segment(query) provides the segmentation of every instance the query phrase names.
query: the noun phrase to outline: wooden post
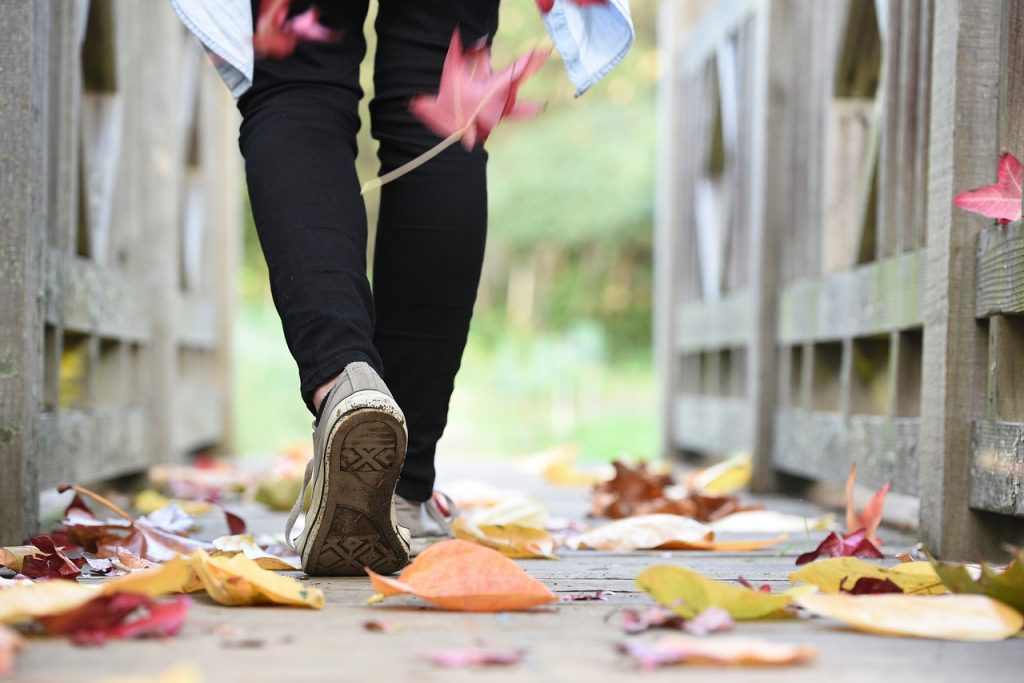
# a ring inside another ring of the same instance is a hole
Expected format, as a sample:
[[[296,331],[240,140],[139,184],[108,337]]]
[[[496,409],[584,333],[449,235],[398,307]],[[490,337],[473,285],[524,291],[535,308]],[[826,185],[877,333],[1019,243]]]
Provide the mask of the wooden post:
[[[40,403],[42,376],[42,250],[46,237],[47,213],[47,96],[49,89],[46,58],[49,32],[50,3],[37,0],[8,0],[0,14],[0,110],[0,292],[0,302],[0,501],[4,501],[0,520],[0,545],[20,543],[37,525],[37,415]]]
[[[985,414],[988,340],[987,331],[975,318],[976,245],[979,231],[990,222],[954,208],[952,198],[959,191],[991,182],[999,152],[999,99],[996,95],[1000,83],[1003,0],[937,0],[935,6],[929,167],[928,232],[925,303],[922,418],[919,443],[920,523],[923,539],[941,557],[970,559],[993,550],[1001,520],[969,509],[972,420]]]

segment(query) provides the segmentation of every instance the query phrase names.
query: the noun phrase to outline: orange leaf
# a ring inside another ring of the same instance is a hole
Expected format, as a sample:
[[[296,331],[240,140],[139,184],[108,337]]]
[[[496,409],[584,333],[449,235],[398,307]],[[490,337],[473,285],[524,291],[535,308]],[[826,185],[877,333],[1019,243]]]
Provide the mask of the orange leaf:
[[[378,601],[386,597],[403,594],[414,595],[447,610],[487,612],[522,610],[556,601],[558,597],[514,562],[495,550],[461,540],[448,540],[432,545],[412,562],[397,579],[386,577],[366,569],[377,595],[370,601]]]
[[[878,540],[875,534],[882,520],[885,498],[891,485],[887,483],[875,493],[859,515],[856,511],[854,493],[856,477],[856,465],[852,465],[846,484],[846,498],[847,502],[846,515],[847,530],[851,532],[861,529],[865,529],[867,538],[876,544]]]

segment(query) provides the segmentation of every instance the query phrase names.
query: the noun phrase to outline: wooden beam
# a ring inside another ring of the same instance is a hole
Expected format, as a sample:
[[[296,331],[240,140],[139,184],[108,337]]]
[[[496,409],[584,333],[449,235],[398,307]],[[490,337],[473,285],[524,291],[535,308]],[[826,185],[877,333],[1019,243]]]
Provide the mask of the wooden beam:
[[[3,502],[3,512],[0,516],[0,545],[19,543],[36,529],[38,511],[37,459],[39,430],[35,418],[41,402],[43,333],[40,271],[48,217],[47,97],[49,89],[47,56],[49,51],[51,3],[43,0],[9,0],[0,12],[0,141],[0,280],[5,294],[0,309],[0,498]]]
[[[695,451],[713,455],[727,455],[736,451],[750,451],[749,439],[751,414],[750,404],[746,399],[703,395],[683,394],[676,397],[674,404],[674,418],[672,424],[673,443],[676,449]]]
[[[747,290],[739,290],[725,294],[719,300],[686,304],[678,308],[674,333],[676,351],[682,353],[692,353],[702,351],[745,346],[749,343],[753,329],[753,316],[751,292]]]
[[[1019,222],[1005,226],[989,226],[981,230],[978,236],[975,315],[980,318],[1001,314],[1024,314],[1024,223]]]

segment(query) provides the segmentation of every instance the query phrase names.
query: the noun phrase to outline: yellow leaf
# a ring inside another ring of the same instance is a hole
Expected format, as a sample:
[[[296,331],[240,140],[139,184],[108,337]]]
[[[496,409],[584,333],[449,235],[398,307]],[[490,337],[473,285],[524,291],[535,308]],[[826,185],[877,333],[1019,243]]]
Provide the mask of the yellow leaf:
[[[0,590],[0,623],[13,624],[29,621],[38,617],[60,614],[76,608],[100,595],[98,586],[81,584],[67,580],[51,580],[49,581],[14,586]]]
[[[212,544],[216,550],[211,556],[232,556],[239,553],[243,554],[264,569],[272,571],[295,571],[300,569],[298,563],[266,552],[256,544],[254,537],[250,534],[240,534],[236,535],[224,536],[212,540]]]
[[[460,611],[492,612],[522,610],[556,601],[558,597],[514,562],[495,550],[461,540],[448,540],[431,545],[406,568],[397,579],[382,576],[367,568],[374,589],[379,594],[369,599],[371,604],[390,596],[405,594],[415,595],[444,609]]]
[[[110,595],[124,593],[139,594],[154,597],[170,594],[183,592],[189,583],[192,574],[188,560],[179,557],[152,569],[137,569],[128,574],[113,579],[102,584],[100,592],[104,595]]]
[[[207,514],[213,510],[214,506],[207,501],[197,500],[172,499],[151,488],[144,490],[135,496],[133,503],[135,508],[140,514],[147,515],[175,503],[186,513],[193,516]]]
[[[715,606],[726,610],[736,620],[748,620],[776,616],[782,610],[791,604],[795,597],[817,591],[813,586],[800,587],[781,593],[766,593],[739,585],[728,584],[706,577],[695,571],[674,565],[655,565],[644,570],[637,578],[637,585],[660,603],[683,618],[692,618],[708,607]]]
[[[8,568],[20,573],[22,568],[25,557],[30,556],[41,555],[42,553],[35,545],[23,545],[0,548],[0,565]]]
[[[478,527],[460,515],[452,522],[452,528],[457,538],[479,544],[497,550],[508,557],[516,559],[542,558],[547,559],[558,559],[554,554],[554,540],[550,533],[545,530],[516,526],[488,526]]]
[[[816,585],[823,593],[839,593],[841,583],[849,590],[860,578],[888,579],[901,588],[906,594],[937,595],[948,592],[929,562],[916,562],[902,563],[892,568],[886,568],[852,557],[839,557],[814,561],[789,574],[789,581]]]
[[[706,494],[719,495],[728,495],[748,486],[751,478],[753,469],[752,460],[748,454],[740,453],[712,466],[697,472],[690,481],[692,488]]]
[[[812,614],[841,622],[857,630],[875,634],[969,641],[997,641],[1013,636],[1024,627],[1024,616],[999,601],[980,595],[942,595],[928,598],[895,594],[853,596],[845,594],[803,596],[797,599],[797,604]]]
[[[657,548],[669,543],[696,542],[713,541],[714,535],[709,527],[689,517],[670,514],[653,514],[624,518],[596,528],[579,535],[570,541],[571,547],[608,551],[626,551]]]
[[[761,550],[781,543],[789,538],[788,534],[781,534],[775,537],[766,539],[734,540],[719,541],[717,540],[689,542],[685,541],[670,541],[659,546],[658,549],[688,550],[719,552],[741,552]]]
[[[478,526],[517,526],[538,529],[544,529],[549,515],[544,505],[535,499],[524,496],[518,496],[503,500],[497,504],[468,514],[469,521]]]
[[[242,555],[211,557],[202,550],[196,550],[191,554],[192,566],[210,597],[220,604],[231,605],[277,604],[319,608],[323,608],[324,596],[320,589],[304,584],[293,578],[262,569],[254,561]]]
[[[711,638],[679,635],[663,637],[650,643],[632,639],[621,647],[621,651],[631,656],[645,669],[652,669],[662,665],[680,664],[702,666],[710,665],[729,666],[777,666],[798,664],[813,660],[817,653],[812,646],[790,644],[736,637]]]

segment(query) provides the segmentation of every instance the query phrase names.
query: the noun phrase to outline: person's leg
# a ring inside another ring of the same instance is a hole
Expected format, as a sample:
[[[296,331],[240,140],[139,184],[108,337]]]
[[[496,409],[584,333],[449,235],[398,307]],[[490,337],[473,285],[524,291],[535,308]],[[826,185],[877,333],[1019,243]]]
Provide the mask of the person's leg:
[[[240,138],[254,220],[269,270],[271,289],[289,348],[298,365],[303,400],[315,415],[313,396],[317,389],[337,376],[350,362],[365,361],[380,372],[382,362],[372,342],[374,319],[373,303],[366,273],[366,214],[355,169],[356,133],[359,128],[358,103],[362,95],[359,83],[359,68],[366,50],[362,28],[369,0],[320,0],[323,23],[344,30],[343,40],[336,43],[300,42],[294,54],[283,59],[257,59],[252,87],[237,102],[243,117]],[[305,10],[309,2],[294,2],[293,12]],[[260,0],[252,0],[254,17]]]
[[[412,501],[428,501],[433,490],[435,446],[446,425],[449,402],[467,336],[482,265],[487,220],[486,153],[480,148],[469,153],[457,144],[413,172],[383,187],[374,261],[375,344],[383,362],[385,380],[405,414],[410,431],[405,465],[396,493]],[[372,132],[380,144],[381,173],[387,173],[441,141],[409,113],[409,100],[414,94],[436,92],[445,55],[456,25],[467,44],[497,30],[498,0],[381,0],[376,24],[378,43],[375,64],[375,96],[371,104]]]

